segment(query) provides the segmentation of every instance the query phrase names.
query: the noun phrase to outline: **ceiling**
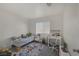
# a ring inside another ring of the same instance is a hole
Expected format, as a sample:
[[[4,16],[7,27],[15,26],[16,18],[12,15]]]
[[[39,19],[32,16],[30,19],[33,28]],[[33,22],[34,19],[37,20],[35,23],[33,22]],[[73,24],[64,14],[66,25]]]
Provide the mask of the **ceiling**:
[[[10,4],[4,3],[6,4],[0,4],[0,11],[1,9],[4,13],[4,11],[9,13],[12,14],[20,16],[18,17],[23,17],[27,19],[31,19],[36,18],[48,16],[52,15],[56,15],[62,13],[64,5],[65,4],[53,4],[53,3],[50,5],[49,6],[45,3],[8,3]]]

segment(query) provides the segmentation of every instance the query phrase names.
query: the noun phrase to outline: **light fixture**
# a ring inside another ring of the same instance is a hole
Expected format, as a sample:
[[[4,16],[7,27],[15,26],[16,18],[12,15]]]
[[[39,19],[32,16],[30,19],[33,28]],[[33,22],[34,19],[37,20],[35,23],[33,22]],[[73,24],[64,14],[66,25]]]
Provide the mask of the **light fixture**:
[[[46,2],[47,6],[51,6],[53,4],[51,3],[47,3]]]

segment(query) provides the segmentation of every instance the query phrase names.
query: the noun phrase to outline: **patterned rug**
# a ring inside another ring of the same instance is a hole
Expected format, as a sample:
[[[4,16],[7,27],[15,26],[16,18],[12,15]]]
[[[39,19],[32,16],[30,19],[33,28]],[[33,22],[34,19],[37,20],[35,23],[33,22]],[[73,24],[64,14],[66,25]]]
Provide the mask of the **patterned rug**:
[[[41,43],[35,42],[33,42],[25,46],[18,52],[14,52],[12,53],[17,55],[15,56],[55,56],[56,55],[53,50],[53,49],[50,48],[46,45]]]

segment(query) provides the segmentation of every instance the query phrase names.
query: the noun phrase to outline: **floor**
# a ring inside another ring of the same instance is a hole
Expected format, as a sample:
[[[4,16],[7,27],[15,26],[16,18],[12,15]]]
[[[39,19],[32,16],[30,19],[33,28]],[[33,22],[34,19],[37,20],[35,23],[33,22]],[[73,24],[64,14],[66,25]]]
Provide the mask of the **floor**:
[[[51,48],[47,47],[49,46],[41,43],[35,42],[31,42],[31,43],[23,47],[20,51],[16,53],[16,56],[56,56],[56,55],[55,51]],[[14,52],[14,54],[15,54],[15,53]]]

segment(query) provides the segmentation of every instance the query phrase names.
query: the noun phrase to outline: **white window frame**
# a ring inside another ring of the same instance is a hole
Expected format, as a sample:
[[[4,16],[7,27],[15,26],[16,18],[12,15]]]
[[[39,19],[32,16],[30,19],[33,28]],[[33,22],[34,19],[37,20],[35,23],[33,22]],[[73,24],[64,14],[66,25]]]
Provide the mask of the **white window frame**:
[[[37,22],[36,25],[36,34],[49,34],[50,32],[50,22],[46,21],[44,22]]]

